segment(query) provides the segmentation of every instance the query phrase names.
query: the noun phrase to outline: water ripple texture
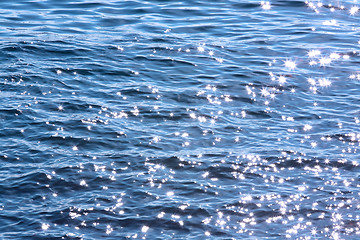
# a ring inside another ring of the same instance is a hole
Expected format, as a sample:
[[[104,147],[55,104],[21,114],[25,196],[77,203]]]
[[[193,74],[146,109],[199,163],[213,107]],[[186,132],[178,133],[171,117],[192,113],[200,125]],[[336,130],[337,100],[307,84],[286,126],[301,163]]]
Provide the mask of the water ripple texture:
[[[358,1],[325,0],[291,1],[276,0],[270,1],[207,1],[203,0],[93,1],[16,0],[2,3],[0,19],[0,164],[0,239],[300,239],[360,239],[360,177],[359,173],[360,119],[360,14]]]

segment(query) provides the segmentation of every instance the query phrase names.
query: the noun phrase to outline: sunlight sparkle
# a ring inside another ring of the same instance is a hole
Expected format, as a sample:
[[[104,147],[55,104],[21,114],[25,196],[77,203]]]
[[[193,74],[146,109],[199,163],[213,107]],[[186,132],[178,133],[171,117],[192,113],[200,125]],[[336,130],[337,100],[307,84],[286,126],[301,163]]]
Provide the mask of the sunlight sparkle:
[[[290,68],[288,69],[293,70],[296,68],[296,63],[294,61],[290,60],[286,60],[284,63],[286,68]]]

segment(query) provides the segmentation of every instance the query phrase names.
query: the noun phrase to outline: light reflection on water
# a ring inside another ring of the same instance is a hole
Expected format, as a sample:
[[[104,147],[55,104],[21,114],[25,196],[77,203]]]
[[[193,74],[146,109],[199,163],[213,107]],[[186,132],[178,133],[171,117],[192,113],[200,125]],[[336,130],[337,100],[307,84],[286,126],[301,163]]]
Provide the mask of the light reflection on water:
[[[0,90],[3,100],[0,106],[1,138],[0,158],[2,162],[0,192],[1,238],[106,239],[132,238],[137,239],[260,239],[357,239],[360,234],[359,175],[358,147],[360,143],[358,94],[360,74],[357,69],[359,53],[359,4],[355,1],[249,1],[242,3],[231,1],[212,3],[201,1],[161,3],[157,1],[92,3],[85,1],[75,3],[46,1],[5,4],[3,12],[2,69]]]

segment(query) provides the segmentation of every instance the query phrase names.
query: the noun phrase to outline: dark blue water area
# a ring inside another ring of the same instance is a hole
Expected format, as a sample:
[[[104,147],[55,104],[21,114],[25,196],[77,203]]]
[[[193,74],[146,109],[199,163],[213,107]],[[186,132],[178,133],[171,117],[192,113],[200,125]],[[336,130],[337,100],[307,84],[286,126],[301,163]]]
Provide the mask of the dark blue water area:
[[[360,239],[360,177],[359,173],[360,117],[360,4],[355,1],[228,1],[191,0],[187,1],[122,1],[16,0],[1,3],[0,32],[0,239]]]

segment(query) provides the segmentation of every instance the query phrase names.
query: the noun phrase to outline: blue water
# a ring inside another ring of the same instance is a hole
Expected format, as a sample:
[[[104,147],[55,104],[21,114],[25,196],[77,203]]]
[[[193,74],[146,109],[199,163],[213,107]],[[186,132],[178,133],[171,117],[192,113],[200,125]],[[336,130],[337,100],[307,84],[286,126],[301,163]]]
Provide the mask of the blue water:
[[[0,18],[0,97],[0,239],[360,239],[360,177],[359,173],[360,117],[360,13],[357,1],[235,1],[175,0],[159,1],[93,1],[15,0],[2,3]]]

